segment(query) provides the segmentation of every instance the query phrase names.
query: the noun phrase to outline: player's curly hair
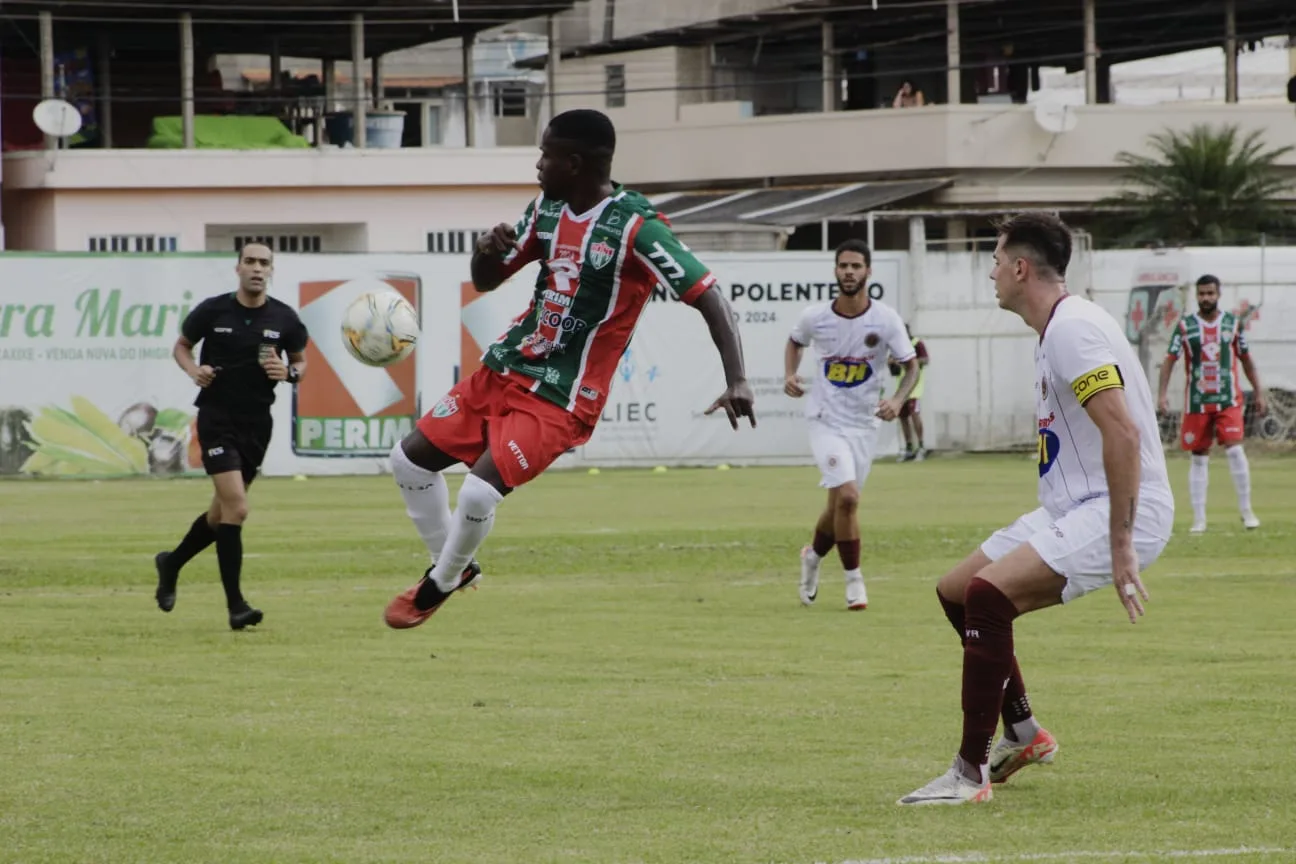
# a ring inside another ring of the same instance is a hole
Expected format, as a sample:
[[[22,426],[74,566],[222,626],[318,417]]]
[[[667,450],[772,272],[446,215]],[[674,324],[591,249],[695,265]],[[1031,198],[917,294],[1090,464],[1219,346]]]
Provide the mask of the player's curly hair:
[[[1072,241],[1071,230],[1061,218],[1055,214],[1041,211],[1031,211],[1018,214],[997,223],[996,228],[999,235],[1004,237],[1004,246],[1026,251],[1037,266],[1044,266],[1051,270],[1060,278],[1065,278],[1072,252]]]

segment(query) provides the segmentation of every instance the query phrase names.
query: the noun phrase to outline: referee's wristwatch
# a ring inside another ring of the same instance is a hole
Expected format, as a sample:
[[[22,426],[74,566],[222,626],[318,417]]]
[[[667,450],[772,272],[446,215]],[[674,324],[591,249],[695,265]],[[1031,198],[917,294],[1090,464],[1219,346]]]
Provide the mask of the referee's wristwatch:
[[[300,370],[294,366],[290,365],[287,369],[287,376],[286,380],[291,384],[295,384],[299,382],[300,378]]]

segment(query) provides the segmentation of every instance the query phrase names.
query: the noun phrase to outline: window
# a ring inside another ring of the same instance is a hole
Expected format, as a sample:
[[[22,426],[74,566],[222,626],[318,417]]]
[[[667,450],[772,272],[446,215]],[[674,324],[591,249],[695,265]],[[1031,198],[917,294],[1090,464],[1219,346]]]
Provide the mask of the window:
[[[625,68],[623,64],[605,65],[606,79],[606,108],[620,108],[626,106],[626,91]]]
[[[234,248],[237,253],[246,243],[258,243],[266,245],[274,251],[288,253],[320,253],[322,248],[322,239],[320,235],[242,235],[234,237]]]
[[[494,89],[494,117],[528,117],[528,91],[525,86],[513,85],[502,85]]]
[[[427,237],[427,252],[435,254],[463,254],[471,252],[474,245],[484,232],[465,230],[443,230],[428,232]]]
[[[87,251],[101,253],[153,253],[174,252],[178,251],[178,237],[171,235],[102,235],[89,237]]]

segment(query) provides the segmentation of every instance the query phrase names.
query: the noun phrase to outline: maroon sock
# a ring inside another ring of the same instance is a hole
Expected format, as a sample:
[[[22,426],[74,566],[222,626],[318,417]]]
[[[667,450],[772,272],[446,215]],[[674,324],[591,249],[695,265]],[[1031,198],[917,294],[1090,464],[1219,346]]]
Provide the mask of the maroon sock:
[[[812,545],[813,552],[820,558],[826,557],[832,549],[834,545],[834,537],[816,529]]]
[[[961,644],[966,644],[965,629],[965,608],[963,604],[949,600],[942,595],[938,588],[937,592],[939,601],[947,618],[959,637]]]
[[[848,572],[858,569],[860,560],[860,539],[853,540],[843,540],[837,542],[837,549],[844,570]]]
[[[1032,716],[1032,712],[1019,665],[1014,656],[1011,673],[1004,692],[1002,710],[1002,717],[1006,730],[1010,731],[1013,724],[1025,721]]]
[[[1014,656],[1011,671],[1004,694],[1001,716],[1007,730],[1013,724],[1027,720],[1032,716],[1032,712],[1019,665]],[[959,636],[961,643],[966,645],[965,628],[965,607],[961,604],[949,600],[938,592],[938,597],[947,618]]]
[[[965,646],[962,688],[962,703],[964,715],[963,736],[959,754],[970,765],[986,764],[1004,701],[1005,685],[1012,672],[1014,658],[1012,624],[1018,613],[1012,602],[994,584],[975,576],[970,582],[966,594]]]

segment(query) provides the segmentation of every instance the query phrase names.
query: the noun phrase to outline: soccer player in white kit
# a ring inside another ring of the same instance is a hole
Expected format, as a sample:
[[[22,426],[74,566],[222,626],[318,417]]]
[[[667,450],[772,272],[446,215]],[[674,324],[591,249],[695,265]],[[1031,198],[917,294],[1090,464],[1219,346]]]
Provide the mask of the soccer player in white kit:
[[[800,602],[810,606],[817,598],[820,564],[835,545],[845,573],[847,609],[860,610],[867,608],[867,595],[860,565],[859,496],[872,464],[879,424],[896,418],[917,381],[919,369],[915,351],[899,313],[885,304],[869,297],[868,282],[871,269],[871,249],[860,240],[847,240],[836,249],[835,272],[840,294],[830,302],[807,306],[791,333],[785,349],[785,393],[797,399],[805,394],[804,381],[797,375],[804,349],[813,346],[817,361],[806,410],[811,448],[822,477],[821,485],[829,490],[827,504],[817,523],[812,544],[801,551]],[[904,367],[904,374],[896,393],[889,399],[881,398],[888,352]]]
[[[1035,350],[1035,389],[1038,423],[1038,508],[993,535],[938,582],[938,598],[964,644],[962,687],[963,739],[951,770],[899,800],[900,804],[958,804],[990,801],[993,786],[1027,765],[1052,762],[1058,742],[1034,719],[1014,652],[1013,621],[1019,615],[1060,604],[1113,584],[1132,624],[1143,612],[1148,595],[1138,574],[1158,559],[1171,535],[1174,507],[1152,394],[1138,356],[1111,315],[1085,298],[1068,295],[1064,280],[1071,253],[1070,229],[1055,215],[1028,212],[1001,224],[992,274],[1000,307],[1016,313],[1041,336]],[[1001,715],[1005,733],[992,750],[991,743]]]

